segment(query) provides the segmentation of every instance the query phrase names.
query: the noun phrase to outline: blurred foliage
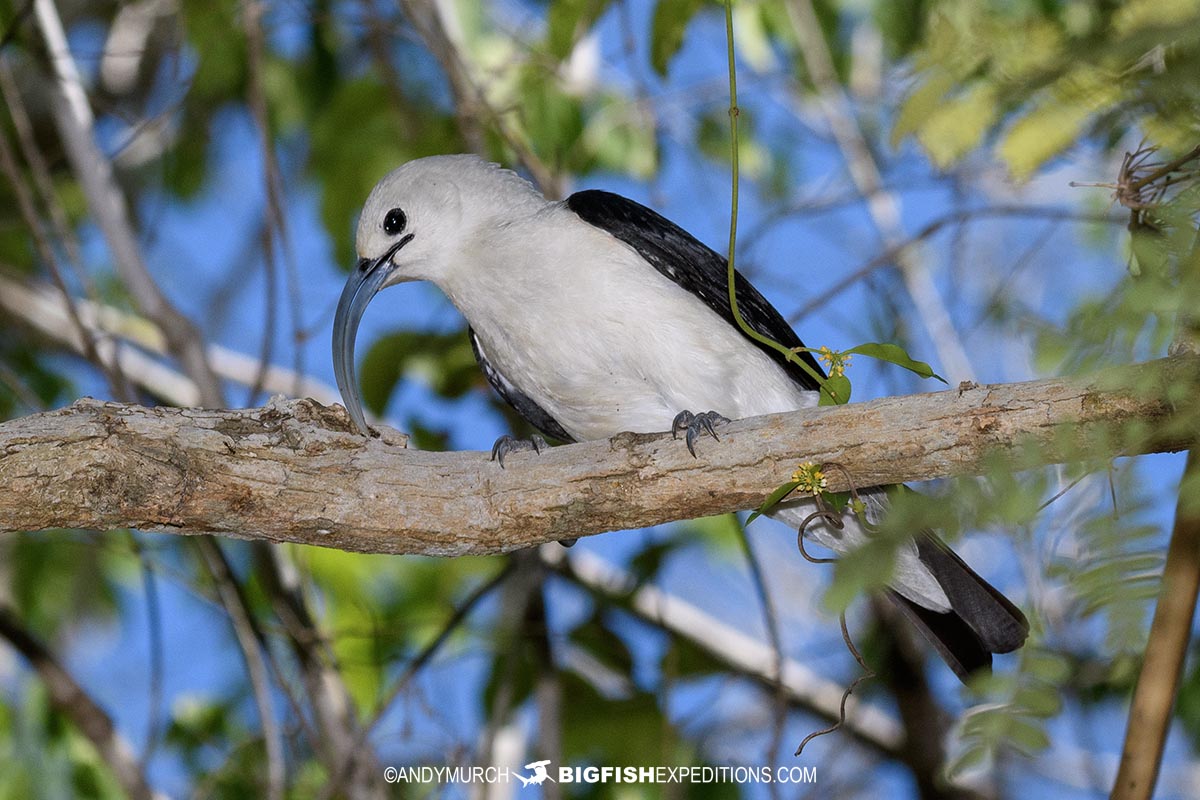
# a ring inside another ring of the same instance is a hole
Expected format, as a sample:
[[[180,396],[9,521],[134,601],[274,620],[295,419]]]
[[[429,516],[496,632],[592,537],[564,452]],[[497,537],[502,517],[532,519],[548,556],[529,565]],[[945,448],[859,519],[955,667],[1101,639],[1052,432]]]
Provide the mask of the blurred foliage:
[[[71,382],[59,372],[45,365],[46,358],[12,336],[10,332],[0,329],[0,420],[55,407],[73,394]]]
[[[372,413],[382,416],[388,401],[400,380],[420,380],[439,396],[451,399],[458,398],[480,383],[480,375],[466,332],[461,330],[449,335],[410,331],[398,331],[379,338],[370,346],[361,368],[363,402]]]
[[[1030,758],[1051,747],[1051,742],[1044,723],[1059,714],[1063,707],[1062,686],[1070,679],[1070,664],[1061,654],[1045,651],[1032,644],[1020,650],[1020,669],[1012,673],[980,676],[973,683],[973,689],[989,700],[964,714],[957,724],[958,751],[952,755],[945,768],[948,777],[961,777],[963,773],[979,767],[1005,749],[1011,749]]]
[[[4,800],[55,800],[66,797],[82,800],[118,800],[125,796],[109,770],[84,737],[51,709],[44,688],[33,677],[24,677],[19,691],[0,701],[0,797]]]
[[[603,173],[649,182],[672,169],[725,168],[730,144],[725,94],[696,82],[697,64],[712,63],[717,90],[724,79],[721,6],[710,0],[544,0],[504,5],[452,0],[435,4],[454,53],[443,52],[407,14],[430,5],[372,0],[266,4],[262,61],[253,64],[241,1],[59,3],[84,71],[103,146],[113,157],[142,235],[151,241],[161,208],[193,204],[215,188],[221,170],[244,166],[220,147],[225,129],[251,119],[256,74],[286,193],[314,195],[327,247],[343,269],[353,265],[354,218],[379,176],[411,157],[466,150],[551,177],[554,191]],[[1016,338],[1032,336],[1040,369],[1067,373],[1162,355],[1197,308],[1196,162],[1150,180],[1200,141],[1194,101],[1200,94],[1200,4],[1183,0],[992,2],[818,0],[813,4],[837,74],[889,184],[901,185],[925,169],[909,139],[959,193],[967,183],[992,191],[969,167],[994,158],[1019,180],[1038,179],[1063,156],[1137,149],[1120,173],[1094,175],[1097,208],[1113,193],[1129,212],[1130,228],[1112,261],[1128,265],[1125,275],[1094,277],[1083,300],[1057,319],[1026,318],[1019,287],[1007,293]],[[998,462],[985,478],[944,482],[931,497],[900,491],[872,544],[838,563],[825,593],[826,607],[838,611],[886,581],[896,550],[926,527],[953,539],[968,530],[1005,530],[1034,559],[1028,610],[1036,635],[1012,667],[975,686],[954,740],[953,773],[1047,748],[1051,721],[1077,700],[1086,708],[1122,702],[1135,675],[1162,557],[1162,531],[1150,519],[1151,490],[1138,475],[1081,452],[1082,466],[1056,471]],[[384,725],[387,757],[471,762],[482,725],[529,721],[551,652],[560,705],[563,757],[572,763],[701,765],[720,762],[716,714],[683,720],[671,694],[732,683],[731,668],[701,643],[653,630],[624,599],[600,599],[557,577],[517,621],[502,616],[508,583],[454,630]],[[292,547],[308,596],[359,718],[371,720],[405,668],[455,622],[455,610],[505,563],[502,558],[407,559]],[[39,635],[68,651],[82,625],[127,623],[147,568],[210,600],[212,589],[172,537],[135,555],[127,535],[60,531],[0,538],[0,594]],[[787,1],[737,2],[735,36],[747,85],[741,127],[741,172],[765,215],[783,218],[804,206],[799,181],[828,182],[827,165],[813,155],[827,139]],[[200,796],[261,796],[264,743],[247,683],[240,674],[228,684],[170,695],[155,763]],[[0,702],[0,797],[116,797],[119,789],[87,741],[50,708],[38,683],[20,674]],[[453,408],[487,393],[463,330],[392,330],[369,343],[360,369],[366,406],[383,415],[400,384],[415,379]],[[45,55],[21,2],[0,3],[0,34],[65,220],[94,241],[85,203],[52,128]],[[58,405],[100,379],[6,318],[0,325],[0,420]],[[720,516],[655,531],[629,546],[625,567],[638,585],[667,581],[676,565],[741,558],[732,520]],[[46,277],[8,179],[0,181],[0,269],[7,275]],[[329,775],[304,733],[307,711],[282,703],[291,797],[320,796]],[[880,341],[909,341],[915,323],[894,278],[871,276],[873,306],[847,309]],[[246,599],[264,630],[265,650],[285,666],[271,679],[298,694],[276,612],[256,578],[244,578]],[[99,299],[132,310],[130,295],[93,243],[83,254]],[[443,421],[416,409],[403,422],[421,448],[446,448],[452,433]],[[1200,752],[1200,670],[1189,671],[1178,717]],[[141,30],[126,82],[116,79],[105,47]],[[245,548],[227,547],[240,577],[253,573]],[[875,348],[895,363],[933,373],[900,350]],[[544,600],[555,591],[572,600],[566,622]],[[852,235],[817,222],[829,238],[860,239],[861,216]],[[524,424],[492,398],[493,408],[520,433]],[[491,720],[502,687],[511,714]],[[16,142],[13,117],[4,113],[0,133]],[[711,796],[735,796],[735,786],[702,787]],[[1113,237],[1093,234],[1092,247],[1111,251]],[[841,645],[797,656],[835,658]],[[32,184],[35,169],[21,159],[22,177]],[[587,796],[621,796],[607,786]]]
[[[117,612],[117,587],[125,567],[123,558],[105,544],[99,534],[76,531],[53,531],[33,534],[18,533],[11,538],[4,551],[6,566],[11,572],[11,581],[8,588],[13,606],[34,631],[47,638],[61,632],[62,626],[107,620]]]
[[[989,134],[996,133],[995,152],[1017,178],[1027,178],[1050,159],[1089,137],[1112,143],[1132,128],[1167,150],[1178,152],[1194,146],[1200,130],[1194,112],[1194,99],[1200,89],[1200,4],[1192,0],[1136,0],[1124,4],[1070,1],[1042,3],[942,3],[935,6],[915,58],[918,79],[896,118],[892,143],[914,134],[934,162],[947,167],[982,145]]]

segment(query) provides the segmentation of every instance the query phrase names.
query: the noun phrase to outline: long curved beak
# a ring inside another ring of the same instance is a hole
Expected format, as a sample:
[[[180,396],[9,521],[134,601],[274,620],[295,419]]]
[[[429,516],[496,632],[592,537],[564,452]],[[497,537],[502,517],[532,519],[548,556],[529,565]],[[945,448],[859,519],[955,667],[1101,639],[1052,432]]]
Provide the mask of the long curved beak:
[[[358,429],[365,435],[370,435],[355,374],[355,346],[358,327],[365,310],[373,297],[380,291],[393,269],[392,259],[396,252],[414,238],[411,233],[399,241],[382,256],[376,259],[361,259],[351,273],[340,297],[336,311],[333,329],[332,348],[333,362],[337,385],[347,410]]]

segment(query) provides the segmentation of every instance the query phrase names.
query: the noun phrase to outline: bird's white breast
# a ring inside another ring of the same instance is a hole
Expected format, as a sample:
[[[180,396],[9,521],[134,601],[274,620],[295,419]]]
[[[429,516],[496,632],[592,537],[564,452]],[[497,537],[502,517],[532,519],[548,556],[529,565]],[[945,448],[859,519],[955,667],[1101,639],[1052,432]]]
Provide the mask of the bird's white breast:
[[[704,303],[661,274],[631,248],[555,204],[532,216],[468,240],[441,285],[477,333],[493,366],[579,440],[606,438],[623,431],[650,432],[666,430],[679,410],[715,411],[735,419],[816,405],[816,393],[801,390],[780,367]]]

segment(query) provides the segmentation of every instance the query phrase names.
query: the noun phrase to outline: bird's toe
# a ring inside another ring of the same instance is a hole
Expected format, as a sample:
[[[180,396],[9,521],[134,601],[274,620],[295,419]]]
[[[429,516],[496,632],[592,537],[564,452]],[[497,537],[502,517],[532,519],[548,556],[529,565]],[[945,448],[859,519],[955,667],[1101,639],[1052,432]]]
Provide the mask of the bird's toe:
[[[718,412],[709,411],[698,414],[685,410],[676,415],[673,421],[671,430],[673,438],[678,438],[679,432],[685,432],[685,443],[690,453],[696,458],[695,445],[697,438],[703,434],[711,435],[713,439],[719,439],[714,426],[731,421]]]
[[[542,436],[535,434],[529,439],[520,439],[506,434],[497,439],[491,451],[491,460],[499,463],[500,467],[504,469],[504,460],[507,455],[513,452],[532,450],[539,454],[549,446]]]
[[[676,415],[672,421],[671,430],[673,438],[677,438],[677,435],[681,432],[687,431],[689,427],[693,422],[695,418],[694,414],[687,410],[683,410]]]

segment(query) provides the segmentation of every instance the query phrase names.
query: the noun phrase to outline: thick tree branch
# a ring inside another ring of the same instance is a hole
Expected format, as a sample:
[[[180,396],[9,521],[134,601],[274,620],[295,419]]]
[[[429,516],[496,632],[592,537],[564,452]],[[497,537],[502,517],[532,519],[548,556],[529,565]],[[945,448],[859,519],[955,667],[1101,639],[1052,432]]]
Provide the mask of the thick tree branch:
[[[480,452],[439,453],[407,450],[404,437],[389,431],[371,440],[354,434],[343,410],[306,401],[274,401],[263,409],[213,411],[140,407],[84,399],[62,410],[0,424],[0,530],[129,527],[178,533],[204,532],[320,545],[365,552],[446,555],[501,552],[555,540],[755,507],[803,461],[838,462],[860,487],[983,472],[1002,455],[1023,466],[1182,449],[1196,440],[1196,423],[1167,398],[1189,401],[1200,387],[1200,357],[1179,356],[1108,371],[1088,379],[1056,379],[969,388],[737,421],[721,428],[721,442],[704,440],[695,459],[666,434],[632,434],[535,453],[517,454],[503,471]],[[830,490],[845,489],[839,469],[830,474]]]

